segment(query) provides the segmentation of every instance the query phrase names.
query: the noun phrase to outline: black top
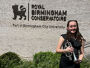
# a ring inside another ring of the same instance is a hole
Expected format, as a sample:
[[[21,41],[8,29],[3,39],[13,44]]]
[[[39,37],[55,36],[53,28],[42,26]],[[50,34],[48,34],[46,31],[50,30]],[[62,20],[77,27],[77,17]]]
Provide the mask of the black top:
[[[72,60],[69,60],[69,59],[64,52],[63,54],[62,52],[61,58],[61,62],[60,63],[61,67],[59,68],[76,68],[75,66],[76,66],[74,62],[73,54],[72,56]],[[69,39],[71,40],[67,40],[73,45],[71,46],[75,49],[74,50],[75,55],[77,58],[78,59],[81,46],[81,43],[79,41],[72,38]],[[66,34],[65,34],[60,35],[64,38],[64,43],[63,41],[62,47],[64,48],[67,41],[66,38]],[[77,68],[80,68],[78,66]]]
[[[74,49],[75,54],[78,55],[78,51],[80,50],[81,44],[79,41],[72,38],[69,39],[71,40],[68,40],[72,45]],[[66,39],[66,34],[64,34],[60,35],[64,38],[64,42],[62,46],[64,47],[67,40]]]

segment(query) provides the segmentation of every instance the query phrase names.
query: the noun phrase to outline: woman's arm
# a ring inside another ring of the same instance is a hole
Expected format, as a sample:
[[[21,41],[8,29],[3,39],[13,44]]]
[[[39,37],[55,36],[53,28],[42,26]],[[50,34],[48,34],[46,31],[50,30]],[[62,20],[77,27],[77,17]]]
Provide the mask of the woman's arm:
[[[73,49],[70,47],[65,48],[67,49],[62,49],[61,47],[64,41],[64,38],[61,36],[59,39],[58,44],[56,50],[57,53],[62,53],[69,52],[73,52]]]
[[[81,62],[84,56],[84,46],[85,42],[86,41],[82,40],[82,45],[80,51],[79,60],[81,60]]]

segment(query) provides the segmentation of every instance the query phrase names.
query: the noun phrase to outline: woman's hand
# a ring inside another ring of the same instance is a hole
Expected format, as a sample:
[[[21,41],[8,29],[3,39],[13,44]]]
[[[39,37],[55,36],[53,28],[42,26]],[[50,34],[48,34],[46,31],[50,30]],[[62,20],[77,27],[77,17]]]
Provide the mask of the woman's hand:
[[[74,62],[77,64],[78,64],[82,62],[83,61],[78,59],[78,60]]]
[[[71,54],[74,50],[74,48],[69,46],[66,48],[66,52],[71,52]]]

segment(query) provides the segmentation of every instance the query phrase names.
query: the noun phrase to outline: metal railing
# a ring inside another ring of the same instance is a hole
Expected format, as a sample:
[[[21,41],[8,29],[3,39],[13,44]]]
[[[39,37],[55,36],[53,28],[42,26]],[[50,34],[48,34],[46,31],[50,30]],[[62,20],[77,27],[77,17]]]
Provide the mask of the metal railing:
[[[84,48],[84,58],[87,62],[90,61],[90,41],[88,42],[86,42]]]

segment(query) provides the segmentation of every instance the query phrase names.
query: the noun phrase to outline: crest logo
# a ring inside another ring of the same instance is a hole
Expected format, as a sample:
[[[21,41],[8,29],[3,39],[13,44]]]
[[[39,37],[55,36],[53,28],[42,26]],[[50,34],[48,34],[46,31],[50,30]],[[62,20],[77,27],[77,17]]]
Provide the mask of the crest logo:
[[[19,5],[13,5],[12,7],[14,16],[13,19],[16,20],[17,16],[21,17],[19,19],[20,21],[23,17],[25,21],[26,19],[26,14],[25,16],[26,11],[26,8],[22,5],[21,4],[19,9],[18,6]]]

